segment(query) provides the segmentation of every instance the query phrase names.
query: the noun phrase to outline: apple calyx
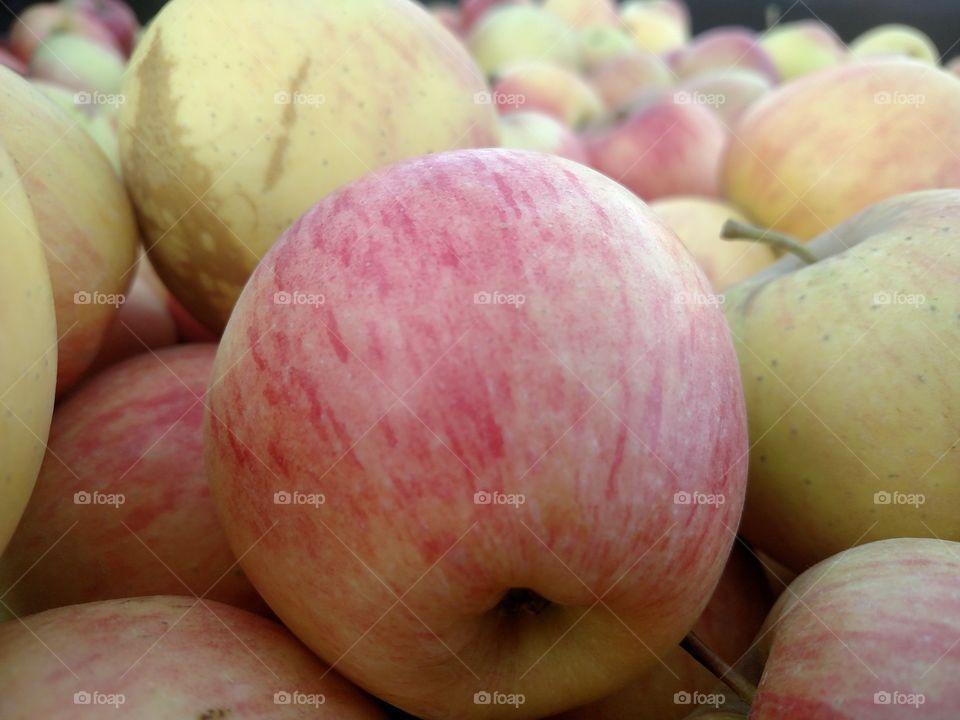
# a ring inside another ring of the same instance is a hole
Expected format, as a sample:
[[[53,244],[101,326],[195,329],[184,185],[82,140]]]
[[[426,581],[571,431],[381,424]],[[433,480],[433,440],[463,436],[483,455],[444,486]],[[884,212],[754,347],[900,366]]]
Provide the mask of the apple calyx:
[[[539,615],[550,605],[550,601],[531,589],[525,588],[510,588],[505,594],[496,607],[503,615],[514,616],[522,614]]]
[[[699,663],[733,691],[741,700],[749,705],[753,705],[757,692],[757,688],[702,641],[692,630],[680,643],[681,647]]]
[[[762,228],[734,219],[727,219],[721,230],[720,237],[725,240],[732,241],[745,241],[756,242],[767,245],[779,250],[788,252],[796,256],[809,265],[815,264],[820,259],[799,241],[792,237],[776,231]]]

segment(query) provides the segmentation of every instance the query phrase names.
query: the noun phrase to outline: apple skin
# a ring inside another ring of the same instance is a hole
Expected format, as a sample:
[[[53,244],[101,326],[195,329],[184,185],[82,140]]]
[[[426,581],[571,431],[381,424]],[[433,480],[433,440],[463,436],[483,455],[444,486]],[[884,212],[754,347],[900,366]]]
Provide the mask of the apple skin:
[[[589,75],[589,79],[608,108],[616,111],[642,92],[655,89],[666,88],[673,84],[674,76],[663,60],[651,53],[635,52],[613,58],[597,66]]]
[[[35,3],[26,8],[13,23],[9,32],[9,45],[12,52],[25,64],[30,62],[36,50],[55,34],[70,34],[84,38],[118,54],[123,51],[109,28],[96,18],[86,13],[74,10],[64,4],[50,3]]]
[[[31,83],[65,112],[81,127],[87,132],[107,158],[118,175],[121,173],[120,166],[118,136],[112,118],[113,110],[107,106],[77,102],[82,99],[93,99],[93,94],[75,93],[60,85],[42,80],[30,79]],[[97,98],[106,97],[97,94]]]
[[[762,34],[759,41],[771,58],[782,81],[787,82],[816,71],[841,64],[847,59],[848,50],[841,40],[829,26],[817,20],[805,20],[779,24]]]
[[[749,107],[770,92],[773,86],[767,78],[753,71],[736,69],[729,69],[716,72],[697,75],[678,84],[673,98],[676,103],[683,93],[688,101],[695,101],[699,98],[706,98],[707,106],[717,113],[725,125],[732,128]]]
[[[4,47],[0,46],[0,65],[9,68],[21,76],[25,76],[27,73],[27,68],[26,64],[11,52]]]
[[[29,69],[31,77],[51,82],[76,91],[101,92],[109,94],[118,94],[126,67],[123,57],[118,53],[83,37],[67,34],[54,34],[37,48],[30,60]]]
[[[738,123],[721,173],[724,193],[757,223],[806,240],[820,234],[859,211],[887,197],[917,190],[960,185],[960,125],[955,120],[960,114],[960,80],[936,68],[904,59],[850,64],[808,75],[773,91],[751,107]],[[911,163],[898,162],[893,147],[910,154]]]
[[[614,0],[545,0],[542,5],[544,9],[561,18],[573,27],[581,29],[593,26],[606,26],[615,27],[619,25],[619,18],[617,6]]]
[[[768,588],[762,564],[740,541],[734,545],[722,576],[707,606],[692,631],[732,666],[751,650],[755,638],[774,603],[774,597]],[[737,699],[727,687],[678,646],[667,653],[662,660],[625,688],[600,701],[556,716],[555,720],[680,720],[687,717],[692,706],[675,703],[675,694],[680,692],[722,695],[728,702]]]
[[[792,570],[799,571],[854,544],[890,537],[935,537],[960,541],[960,520],[951,509],[960,504],[956,439],[960,432],[960,379],[955,358],[944,351],[960,344],[956,316],[956,277],[960,272],[960,189],[914,193],[889,199],[867,209],[809,244],[821,262],[797,268],[801,261],[788,257],[727,292],[724,306],[737,346],[746,391],[751,437],[750,482],[742,532],[747,539]],[[875,493],[923,494],[925,502],[880,504]],[[923,296],[923,302],[892,301],[895,293]]]
[[[621,5],[620,18],[623,25],[633,37],[637,48],[646,52],[660,54],[683,48],[690,39],[690,21],[688,12],[682,3],[671,0],[632,0]]]
[[[893,720],[915,717],[927,720],[953,720],[960,698],[956,677],[960,667],[960,649],[956,642],[960,629],[960,543],[939,540],[906,538],[873,542],[835,555],[803,573],[779,599],[758,638],[766,663],[750,716],[751,720],[803,720],[835,718]],[[924,702],[918,706],[875,703],[875,693],[923,694]]]
[[[134,53],[122,90],[126,100],[120,111],[120,145],[124,179],[138,211],[152,263],[169,289],[200,322],[220,333],[251,270],[282,232],[313,203],[338,187],[394,160],[453,148],[498,146],[497,118],[494,106],[477,101],[489,88],[465,49],[419,5],[408,0],[290,0],[276,5],[256,0],[171,0],[154,19]],[[268,62],[249,48],[253,45],[277,49]],[[250,30],[246,42],[236,34],[238,26]]]
[[[78,10],[94,17],[109,29],[116,40],[123,54],[127,57],[131,54],[140,30],[140,24],[134,11],[122,0],[60,0],[64,5]]]
[[[753,71],[763,76],[772,83],[778,82],[779,78],[774,61],[760,43],[757,34],[744,28],[736,27],[718,27],[698,35],[689,46],[681,51],[671,63],[673,69],[681,80],[705,73],[734,68]]]
[[[386,715],[370,700],[318,660],[281,625],[251,613],[220,603],[183,597],[159,596],[98,602],[55,609],[17,621],[0,624],[0,715],[6,718],[43,718],[47,720],[76,720],[111,717],[136,718],[242,718],[246,720],[287,720],[310,718],[337,720],[385,720]],[[74,694],[80,692],[124,695],[120,706],[75,704]],[[275,692],[322,695],[325,701],[320,705],[275,703]]]
[[[932,65],[939,65],[940,53],[931,39],[921,31],[908,25],[891,24],[874,27],[853,40],[850,46],[850,53],[853,58],[872,58],[878,56],[900,56]]]
[[[127,272],[134,266],[139,242],[137,224],[123,185],[109,162],[87,133],[40,91],[13,72],[0,67],[0,137],[23,176],[24,185],[46,254],[54,295],[59,336],[57,392],[59,396],[79,380],[98,354],[102,339],[116,313],[116,304],[77,302],[77,293],[87,293],[87,298],[124,294],[131,279]],[[55,144],[57,152],[47,152]]]
[[[495,8],[502,6],[519,5],[532,5],[531,0],[463,0],[460,4],[463,32],[468,33],[478,21],[482,19],[487,13]]]
[[[0,584],[5,588],[3,603],[18,615],[32,614],[49,608],[117,598],[188,592],[263,613],[267,608],[236,563],[217,518],[204,470],[202,436],[203,402],[216,350],[215,344],[179,346],[139,356],[105,370],[71,394],[54,412],[47,453],[27,508],[5,554],[0,559]],[[121,504],[76,504],[75,492],[125,496]]]
[[[719,171],[722,158],[729,141],[729,132],[711,109],[697,105],[679,105],[667,100],[660,100],[638,111],[621,124],[592,133],[585,139],[591,166],[624,185],[646,201],[674,195],[698,195],[706,197],[720,197]]]
[[[3,411],[0,415],[0,455],[3,459],[3,472],[0,476],[0,556],[4,551],[30,498],[45,451],[54,404],[57,369],[57,331],[53,293],[44,250],[25,189],[12,158],[0,142],[0,181],[5,189],[0,207],[0,307],[0,334],[6,341],[0,357],[0,395]]]
[[[565,125],[549,115],[535,112],[518,112],[501,116],[501,147],[505,148],[538,151],[552,154],[584,164],[588,163],[586,149],[582,140]]]
[[[650,206],[678,236],[693,256],[715,289],[719,291],[747,278],[776,261],[778,255],[767,245],[723,241],[720,237],[720,231],[727,218],[744,222],[748,221],[734,206],[721,200],[691,196],[672,196],[652,202]]]
[[[945,70],[959,77],[960,77],[960,57],[955,58],[945,65]]]
[[[494,76],[519,63],[536,61],[547,62],[576,71],[580,64],[578,36],[574,28],[558,17],[539,6],[523,4],[495,7],[473,26],[468,38],[468,48],[482,70],[489,76]]]
[[[145,256],[140,257],[132,284],[102,343],[100,352],[91,369],[94,373],[103,368],[134,356],[178,344],[179,332],[167,301],[169,293],[163,288],[157,288],[150,276],[155,274]]]
[[[596,25],[581,29],[578,34],[580,46],[581,63],[584,71],[588,74],[609,60],[636,52],[635,45],[631,36],[621,28],[607,25]]]
[[[205,431],[208,472],[226,532],[250,579],[286,625],[349,678],[396,706],[423,718],[501,718],[505,708],[472,702],[478,690],[523,693],[526,701],[509,716],[532,719],[597,699],[623,685],[681,639],[705,606],[730,549],[744,485],[745,425],[735,358],[718,308],[675,303],[678,292],[709,292],[708,283],[675,235],[629,192],[589,168],[544,154],[502,150],[450,152],[406,161],[363,178],[321,202],[292,226],[255,271],[220,342]],[[324,493],[324,505],[274,504],[277,492]],[[695,488],[727,499],[717,505],[676,503],[676,492]],[[486,489],[526,498],[515,506],[483,504],[474,494]],[[323,294],[324,304],[275,304],[283,292]],[[477,292],[514,293],[514,306],[477,303]],[[605,408],[598,413],[593,388],[603,387]]]
[[[462,15],[458,6],[454,4],[439,3],[432,6],[429,9],[430,14],[442,25],[455,36],[462,39],[464,30],[463,29]]]
[[[578,74],[565,68],[545,62],[516,64],[499,76],[493,87],[494,99],[499,103],[498,110],[501,114],[519,111],[535,111],[550,115],[575,130],[600,118],[606,109],[603,102],[589,83]]]

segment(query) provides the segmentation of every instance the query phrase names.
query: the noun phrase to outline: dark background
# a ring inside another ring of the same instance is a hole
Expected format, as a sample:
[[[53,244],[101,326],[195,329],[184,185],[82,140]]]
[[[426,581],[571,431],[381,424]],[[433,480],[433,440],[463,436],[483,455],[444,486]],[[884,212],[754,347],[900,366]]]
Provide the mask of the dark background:
[[[783,12],[786,21],[816,17],[831,25],[846,42],[874,26],[887,23],[905,23],[920,28],[933,39],[942,54],[949,58],[960,54],[960,3],[956,0],[801,0],[778,0],[687,0],[693,20],[695,33],[720,25],[739,24],[761,30],[767,27],[767,15],[770,8],[775,19]],[[149,19],[164,4],[164,0],[131,0],[131,4],[143,20]],[[12,14],[30,4],[29,0],[5,0],[7,7],[0,15],[0,26],[8,25]],[[350,2],[350,0],[327,0],[333,2]]]

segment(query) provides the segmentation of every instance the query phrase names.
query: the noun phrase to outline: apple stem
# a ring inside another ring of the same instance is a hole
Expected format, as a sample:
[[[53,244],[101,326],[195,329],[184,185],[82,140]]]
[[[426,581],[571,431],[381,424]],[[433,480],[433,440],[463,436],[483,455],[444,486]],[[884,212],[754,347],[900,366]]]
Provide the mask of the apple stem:
[[[792,237],[769,229],[765,229],[733,219],[727,219],[721,230],[721,238],[734,241],[748,241],[757,242],[768,245],[776,249],[790,252],[808,264],[815,264],[820,259],[799,241]]]
[[[758,689],[702,641],[694,632],[690,632],[681,642],[680,646],[698,662],[736,693],[739,698],[749,705],[753,703]]]

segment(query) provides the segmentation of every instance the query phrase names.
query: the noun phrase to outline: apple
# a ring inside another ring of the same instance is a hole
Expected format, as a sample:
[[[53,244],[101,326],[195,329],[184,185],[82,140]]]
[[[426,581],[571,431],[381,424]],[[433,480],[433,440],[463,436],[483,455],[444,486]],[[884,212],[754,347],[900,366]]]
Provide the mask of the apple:
[[[960,698],[956,677],[960,648],[956,641],[960,628],[960,543],[910,538],[875,542],[841,552],[803,573],[778,600],[759,637],[766,661],[750,720],[804,720],[833,717],[897,720],[914,717],[935,720],[954,719]]]
[[[248,576],[277,615],[311,648],[368,691],[423,718],[536,718],[591,701],[622,686],[679,641],[701,612],[723,569],[738,519],[747,449],[740,382],[726,326],[718,306],[675,303],[677,293],[709,293],[709,284],[675,235],[633,194],[584,166],[545,154],[504,150],[470,150],[431,155],[397,164],[355,182],[322,201],[292,226],[255,270],[225,331],[216,359],[205,431],[207,470],[227,535]]]
[[[631,0],[621,5],[620,16],[621,22],[632,36],[638,49],[653,53],[664,53],[684,47],[690,38],[690,23],[689,14],[683,4],[674,0]]]
[[[118,94],[126,67],[123,57],[118,53],[95,42],[76,35],[56,34],[47,38],[45,42],[36,49],[29,62],[29,72],[32,77],[52,82],[77,91],[101,92],[114,95]]]
[[[618,9],[615,0],[544,0],[542,7],[562,19],[575,28],[585,28],[593,26],[600,26],[617,27],[619,23]]]
[[[129,57],[135,44],[137,36],[140,30],[140,24],[134,11],[122,0],[60,0],[63,4],[86,13],[96,18],[108,28],[116,40],[125,56]]]
[[[940,60],[940,53],[931,39],[921,31],[911,26],[896,24],[889,24],[875,27],[854,39],[850,46],[850,55],[855,58],[871,58],[877,56],[900,56],[937,66]]]
[[[285,628],[265,618],[225,604],[182,597],[161,596],[98,602],[61,608],[0,625],[0,714],[6,718],[42,718],[52,720],[104,717],[143,718],[243,718],[247,720],[277,720],[313,718],[336,720],[370,720],[387,718],[376,705],[306,650]]]
[[[0,358],[0,455],[3,459],[3,472],[0,476],[0,556],[4,551],[30,497],[43,458],[53,410],[57,368],[57,331],[52,290],[43,248],[27,195],[13,160],[0,142],[0,184],[3,200],[0,204],[0,287],[0,332],[6,341]]]
[[[945,65],[945,70],[949,71],[955,75],[960,76],[960,57],[956,57]]]
[[[620,28],[607,25],[596,25],[581,29],[578,35],[579,39],[581,63],[587,74],[613,58],[628,55],[635,51],[635,45],[631,36]]]
[[[960,433],[960,372],[950,349],[960,345],[960,330],[955,317],[956,276],[960,271],[960,190],[936,190],[889,198],[850,219],[808,244],[820,261],[809,266],[788,257],[728,291],[724,307],[735,337],[745,385],[752,442],[749,491],[742,531],[748,540],[796,572],[855,544],[890,537],[934,537],[960,541],[960,519],[950,510],[960,502],[960,490],[954,458]]]
[[[733,68],[715,72],[699,74],[677,84],[674,96],[674,102],[693,103],[704,105],[714,110],[728,127],[733,127],[747,109],[771,90],[774,85],[764,76],[752,71]]]
[[[783,82],[791,81],[806,74],[841,64],[846,60],[848,52],[846,47],[830,26],[817,20],[802,20],[777,25],[760,35],[760,44],[765,49],[775,65],[778,74]]]
[[[616,110],[622,107],[642,92],[654,89],[666,88],[673,84],[674,76],[662,59],[651,53],[637,51],[632,53],[618,56],[600,64],[591,71],[588,76],[595,89],[609,109]]]
[[[11,52],[4,47],[0,46],[0,65],[8,68],[16,72],[21,75],[27,75],[27,65]]]
[[[13,72],[0,67],[0,142],[5,144],[21,176],[45,251],[54,295],[59,339],[58,343],[57,392],[61,395],[82,376],[99,352],[101,341],[119,307],[119,297],[125,292],[130,281],[127,272],[135,263],[138,244],[137,222],[120,179],[89,135],[40,91]]]
[[[179,339],[179,330],[167,302],[168,292],[163,288],[159,290],[150,277],[153,272],[146,257],[142,256],[138,262],[133,282],[103,341],[100,352],[92,367],[93,372],[131,357],[177,344]]]
[[[939,69],[908,60],[877,61],[834,67],[800,79],[778,89],[753,105],[739,121],[721,172],[724,194],[760,224],[805,240],[815,236],[881,199],[911,191],[960,185],[960,125],[955,120],[960,114],[960,80]],[[900,162],[898,152],[909,156],[910,162]]]
[[[729,689],[681,648],[676,646],[657,663],[625,688],[599,701],[556,716],[555,720],[679,720],[686,717],[695,703],[708,705],[733,706],[737,699]],[[692,630],[728,664],[733,665],[752,648],[753,642],[774,602],[774,597],[767,586],[762,563],[739,541],[734,546],[722,576],[708,605]]]
[[[117,132],[111,119],[111,103],[123,102],[121,97],[97,92],[93,93],[84,91],[72,92],[60,85],[40,80],[31,80],[31,84],[38,89],[62,109],[81,127],[86,131],[105,155],[116,172],[120,173],[119,147]]]
[[[729,133],[715,113],[701,105],[676,103],[662,99],[639,110],[622,123],[594,132],[585,139],[591,166],[624,185],[646,201],[667,196],[689,194],[719,198],[719,170],[722,157],[727,146]]]
[[[221,529],[212,503],[203,462],[202,425],[204,398],[216,350],[213,344],[180,346],[144,354],[109,368],[78,388],[54,413],[47,453],[28,506],[0,564],[3,603],[19,616],[58,607],[107,599],[186,592],[252,610],[265,611],[263,602],[241,571]]]
[[[538,6],[522,4],[518,5],[506,5],[494,8],[473,26],[468,38],[469,49],[482,70],[489,76],[495,76],[516,63],[535,61],[549,62],[576,71],[580,64],[578,37],[574,28],[555,15]]]
[[[582,140],[565,125],[549,115],[537,112],[517,112],[501,116],[501,147],[550,153],[584,164],[588,162],[586,150]]]
[[[727,242],[721,240],[720,231],[726,220],[731,219],[747,222],[746,218],[731,204],[717,199],[692,196],[675,196],[661,199],[650,204],[651,209],[671,227],[691,253],[711,283],[715,290],[720,291],[754,274],[775,261],[778,255],[767,245]]]
[[[540,112],[554,117],[573,129],[577,129],[600,118],[605,110],[604,103],[590,84],[577,73],[547,62],[533,62],[514,65],[498,77],[493,86],[493,99],[497,103],[499,113],[504,114],[520,110]]]
[[[459,8],[456,4],[438,3],[429,8],[430,13],[437,21],[458,38],[462,37],[463,31],[462,16]]]
[[[215,332],[221,331],[248,276],[260,258],[296,217],[331,190],[394,160],[452,148],[498,145],[498,120],[485,81],[467,53],[423,8],[409,0],[358,0],[340,4],[319,0],[293,0],[275,5],[255,0],[174,0],[163,7],[135,51],[123,89],[120,142],[123,175],[138,212],[152,263],[169,289],[195,317]],[[269,63],[250,49],[252,45],[272,49]]]
[[[85,12],[75,10],[63,4],[51,3],[36,3],[27,7],[17,18],[12,25],[9,32],[9,45],[12,52],[24,63],[30,62],[36,50],[56,34],[68,34],[84,38],[109,50],[121,52],[119,44],[110,29],[95,17]]]
[[[460,8],[462,20],[462,26],[465,33],[468,33],[477,22],[481,19],[490,11],[500,6],[519,5],[532,5],[531,0],[461,0],[460,4]]]
[[[753,71],[763,76],[772,83],[776,83],[779,79],[774,61],[761,44],[756,33],[745,28],[733,26],[716,28],[703,33],[696,37],[689,46],[681,51],[671,63],[673,69],[680,79],[689,78],[703,73],[735,68]]]

